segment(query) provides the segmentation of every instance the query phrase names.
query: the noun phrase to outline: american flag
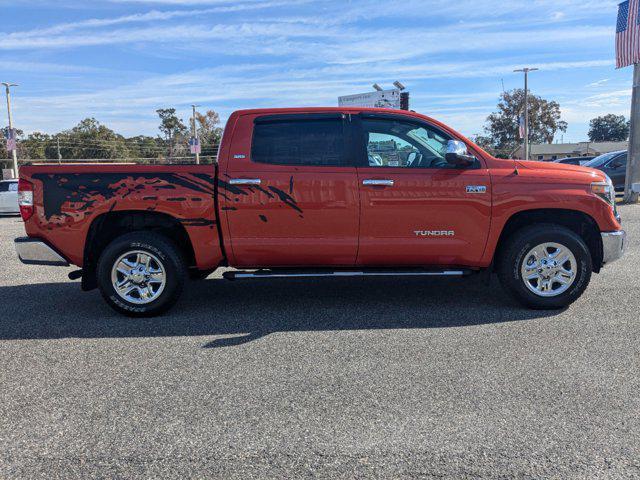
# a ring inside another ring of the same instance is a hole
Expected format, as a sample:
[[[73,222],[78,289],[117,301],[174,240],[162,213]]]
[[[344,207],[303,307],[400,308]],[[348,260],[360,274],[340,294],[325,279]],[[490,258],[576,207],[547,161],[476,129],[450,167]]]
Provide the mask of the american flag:
[[[626,0],[619,5],[616,33],[616,58],[617,68],[625,67],[636,63],[640,63],[640,0]]]
[[[524,115],[522,115],[518,118],[519,134],[520,139],[524,139],[525,135],[525,120]]]

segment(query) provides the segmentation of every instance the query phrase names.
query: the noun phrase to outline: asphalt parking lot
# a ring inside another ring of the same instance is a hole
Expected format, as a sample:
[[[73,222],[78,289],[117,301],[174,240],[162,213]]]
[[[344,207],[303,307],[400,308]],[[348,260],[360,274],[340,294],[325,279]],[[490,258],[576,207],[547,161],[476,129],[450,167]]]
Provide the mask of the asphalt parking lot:
[[[496,281],[488,285],[479,279],[436,281],[417,279],[369,279],[246,281],[228,282],[215,277],[190,285],[179,307],[161,319],[133,320],[116,315],[102,301],[98,292],[85,293],[65,277],[70,269],[22,266],[15,257],[12,240],[23,232],[19,218],[0,218],[0,441],[0,478],[485,478],[630,478],[640,473],[640,205],[620,209],[631,241],[625,258],[594,277],[585,297],[564,312],[538,312],[521,309],[505,296]]]

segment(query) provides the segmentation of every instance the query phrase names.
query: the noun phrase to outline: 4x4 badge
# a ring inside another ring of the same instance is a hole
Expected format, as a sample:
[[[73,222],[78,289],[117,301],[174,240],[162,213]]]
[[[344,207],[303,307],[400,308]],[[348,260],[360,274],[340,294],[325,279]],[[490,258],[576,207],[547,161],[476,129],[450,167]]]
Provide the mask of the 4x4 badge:
[[[488,187],[479,185],[481,186],[469,185],[471,186],[466,186],[466,193],[475,194],[482,194],[486,193]]]

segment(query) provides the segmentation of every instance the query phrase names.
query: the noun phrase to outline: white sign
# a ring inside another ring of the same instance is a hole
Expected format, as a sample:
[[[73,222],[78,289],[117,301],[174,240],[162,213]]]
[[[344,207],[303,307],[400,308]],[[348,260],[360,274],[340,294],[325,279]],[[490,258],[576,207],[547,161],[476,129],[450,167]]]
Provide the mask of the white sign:
[[[339,97],[339,106],[344,107],[384,108],[399,109],[401,108],[401,94],[400,90],[395,89],[393,90],[388,90],[369,92],[366,93]]]
[[[14,178],[13,171],[12,169],[2,169],[2,179],[5,180],[13,179]]]
[[[16,150],[17,150],[17,146],[15,138],[10,138],[6,140],[6,150],[10,152]]]

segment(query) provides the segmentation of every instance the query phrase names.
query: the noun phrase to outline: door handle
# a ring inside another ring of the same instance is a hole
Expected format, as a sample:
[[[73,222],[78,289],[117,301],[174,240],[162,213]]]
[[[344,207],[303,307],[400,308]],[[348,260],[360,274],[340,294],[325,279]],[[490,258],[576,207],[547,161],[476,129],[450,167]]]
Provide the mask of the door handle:
[[[368,180],[363,180],[363,185],[366,186],[394,186],[394,180],[388,180],[370,179],[366,179]]]
[[[232,179],[229,181],[230,185],[259,185],[261,184],[261,180],[259,179]]]

